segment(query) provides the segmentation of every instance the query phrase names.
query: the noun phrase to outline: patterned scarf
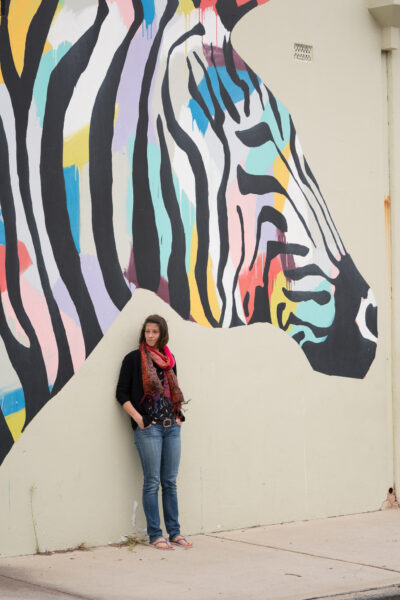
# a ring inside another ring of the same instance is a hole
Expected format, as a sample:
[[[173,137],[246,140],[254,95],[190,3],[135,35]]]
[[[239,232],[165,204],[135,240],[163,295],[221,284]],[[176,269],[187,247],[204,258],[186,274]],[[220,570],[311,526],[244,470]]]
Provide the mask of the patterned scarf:
[[[174,358],[166,345],[163,349],[165,355],[159,352],[145,343],[139,346],[141,357],[142,376],[144,395],[142,400],[148,408],[154,407],[159,401],[161,396],[170,399],[173,411],[175,415],[179,415],[184,399],[183,395],[179,387],[177,379],[173,369],[175,362]],[[166,375],[164,378],[164,385],[160,382],[154,363],[162,369]]]

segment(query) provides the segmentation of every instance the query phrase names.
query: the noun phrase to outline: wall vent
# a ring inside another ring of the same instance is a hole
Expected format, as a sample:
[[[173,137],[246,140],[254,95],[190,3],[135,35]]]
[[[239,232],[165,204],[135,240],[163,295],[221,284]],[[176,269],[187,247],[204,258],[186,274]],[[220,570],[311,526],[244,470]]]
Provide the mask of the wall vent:
[[[313,46],[302,43],[295,43],[294,46],[294,56],[295,60],[298,60],[304,62],[311,62],[313,59]]]

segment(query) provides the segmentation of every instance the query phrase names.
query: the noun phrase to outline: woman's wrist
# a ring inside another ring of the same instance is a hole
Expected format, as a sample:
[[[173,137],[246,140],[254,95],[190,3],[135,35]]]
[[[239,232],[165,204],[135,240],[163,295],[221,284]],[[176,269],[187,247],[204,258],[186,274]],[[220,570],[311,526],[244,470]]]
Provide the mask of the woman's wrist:
[[[133,404],[129,401],[122,406],[129,415],[136,423],[138,425],[142,427],[144,427],[144,425],[143,416],[134,408]]]

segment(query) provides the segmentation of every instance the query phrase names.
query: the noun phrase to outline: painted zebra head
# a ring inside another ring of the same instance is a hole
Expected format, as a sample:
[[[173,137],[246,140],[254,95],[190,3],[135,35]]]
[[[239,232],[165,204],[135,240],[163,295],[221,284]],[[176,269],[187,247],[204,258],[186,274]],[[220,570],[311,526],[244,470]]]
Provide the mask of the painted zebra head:
[[[160,150],[157,167],[145,161],[137,145],[137,169],[133,161],[134,204],[133,231],[135,272],[132,280],[138,285],[158,292],[184,317],[212,327],[232,327],[260,322],[272,324],[287,332],[302,348],[314,369],[327,374],[363,378],[376,354],[376,304],[373,294],[348,255],[318,185],[304,156],[290,114],[232,48],[225,14],[215,22],[215,14],[206,11],[184,34],[179,26],[179,16],[175,14],[166,25],[158,50],[158,63],[152,78],[154,105],[163,109],[150,113],[146,131],[148,141],[153,134]],[[161,220],[154,202],[156,196],[162,197],[172,232],[171,246],[159,246]],[[192,219],[188,224],[185,205],[192,209]],[[167,261],[164,268],[157,263],[159,254]],[[147,236],[150,223],[154,224],[151,242]],[[180,71],[183,82],[178,87],[175,82]],[[155,246],[157,250],[151,263],[149,256]],[[247,3],[242,10],[248,10],[252,3]]]
[[[240,17],[263,0],[48,0],[21,12],[22,3],[5,3],[0,23],[0,363],[8,366],[0,386],[0,461],[38,410],[70,380],[131,297],[136,286],[151,290],[168,302],[183,318],[210,327],[234,327],[259,322],[272,324],[287,332],[302,348],[314,369],[334,376],[365,377],[376,350],[376,304],[372,293],[347,253],[316,181],[304,157],[289,113],[231,47],[231,30]]]

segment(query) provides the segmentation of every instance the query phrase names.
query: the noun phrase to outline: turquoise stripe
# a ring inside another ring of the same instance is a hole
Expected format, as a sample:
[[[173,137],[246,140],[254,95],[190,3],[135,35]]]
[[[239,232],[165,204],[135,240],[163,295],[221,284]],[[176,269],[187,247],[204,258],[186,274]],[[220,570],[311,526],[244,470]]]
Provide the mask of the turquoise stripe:
[[[4,417],[6,417],[21,410],[25,409],[25,399],[23,390],[21,388],[7,392],[0,390],[0,407],[3,413]]]

